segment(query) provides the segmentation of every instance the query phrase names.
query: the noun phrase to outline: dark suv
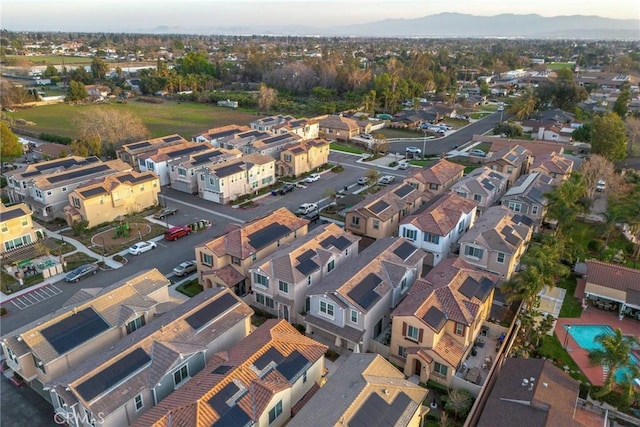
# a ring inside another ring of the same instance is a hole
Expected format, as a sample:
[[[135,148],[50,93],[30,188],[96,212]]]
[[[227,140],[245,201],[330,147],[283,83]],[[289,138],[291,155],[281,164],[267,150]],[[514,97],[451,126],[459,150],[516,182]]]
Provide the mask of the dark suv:
[[[278,190],[278,194],[281,195],[283,195],[294,190],[295,186],[295,185],[290,183],[286,183]]]

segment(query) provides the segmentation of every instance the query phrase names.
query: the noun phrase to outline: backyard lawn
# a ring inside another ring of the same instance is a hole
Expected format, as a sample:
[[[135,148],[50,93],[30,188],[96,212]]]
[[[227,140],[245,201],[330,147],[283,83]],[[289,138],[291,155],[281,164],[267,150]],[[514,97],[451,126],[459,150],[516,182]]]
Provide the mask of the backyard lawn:
[[[561,278],[556,286],[567,290],[559,315],[559,317],[579,318],[582,312],[581,302],[574,295],[577,283],[577,277],[571,274],[570,276]]]
[[[176,289],[176,291],[180,292],[190,297],[192,297],[202,292],[204,288],[198,284],[198,280],[195,279],[191,281],[180,285]]]

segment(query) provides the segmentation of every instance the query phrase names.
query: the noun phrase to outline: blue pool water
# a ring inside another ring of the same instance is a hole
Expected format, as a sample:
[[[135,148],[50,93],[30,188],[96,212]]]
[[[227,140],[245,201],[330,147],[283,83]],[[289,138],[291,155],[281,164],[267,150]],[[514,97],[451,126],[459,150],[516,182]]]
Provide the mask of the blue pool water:
[[[595,339],[596,336],[604,334],[614,335],[614,331],[611,327],[604,325],[572,325],[569,327],[565,326],[565,330],[568,330],[569,335],[575,340],[580,347],[589,351],[598,349],[602,349],[602,347]],[[622,382],[628,369],[629,368],[619,368],[615,373],[616,382]],[[631,362],[640,365],[640,362],[634,355],[630,354]]]

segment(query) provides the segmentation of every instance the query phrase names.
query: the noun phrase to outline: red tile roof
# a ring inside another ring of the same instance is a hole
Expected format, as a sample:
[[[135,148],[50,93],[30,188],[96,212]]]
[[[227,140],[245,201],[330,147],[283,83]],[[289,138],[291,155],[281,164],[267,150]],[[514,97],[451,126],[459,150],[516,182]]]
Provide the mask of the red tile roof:
[[[631,290],[640,291],[640,270],[593,260],[587,260],[587,272],[586,277],[587,283],[589,283],[601,286],[625,291],[631,289]]]

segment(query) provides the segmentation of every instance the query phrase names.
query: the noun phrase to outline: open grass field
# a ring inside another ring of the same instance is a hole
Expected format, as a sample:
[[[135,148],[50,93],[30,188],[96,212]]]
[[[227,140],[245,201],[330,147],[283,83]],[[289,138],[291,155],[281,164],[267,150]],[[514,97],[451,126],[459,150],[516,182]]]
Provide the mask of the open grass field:
[[[88,57],[67,56],[55,55],[27,56],[18,55],[6,55],[6,60],[10,67],[12,64],[19,63],[24,64],[25,59],[30,65],[35,66],[55,65],[57,66],[64,65],[68,68],[75,68],[78,66],[91,64],[94,58]],[[127,66],[134,67],[150,65],[156,65],[155,61],[131,62],[121,62],[107,61],[111,69],[119,66],[124,70]]]
[[[569,68],[573,69],[574,68],[576,64],[573,62],[552,62],[548,64],[547,63],[547,67],[554,70],[557,70],[565,68]]]
[[[176,133],[188,139],[193,135],[202,131],[219,126],[231,124],[245,125],[257,118],[256,114],[214,106],[210,104],[191,103],[167,101],[161,104],[154,104],[135,101],[131,101],[126,104],[108,104],[81,106],[74,106],[63,104],[44,106],[12,112],[6,114],[15,119],[22,119],[35,124],[27,128],[30,132],[55,134],[74,138],[78,136],[75,123],[81,112],[93,109],[110,108],[131,112],[140,118],[148,128],[152,137],[159,137]]]

